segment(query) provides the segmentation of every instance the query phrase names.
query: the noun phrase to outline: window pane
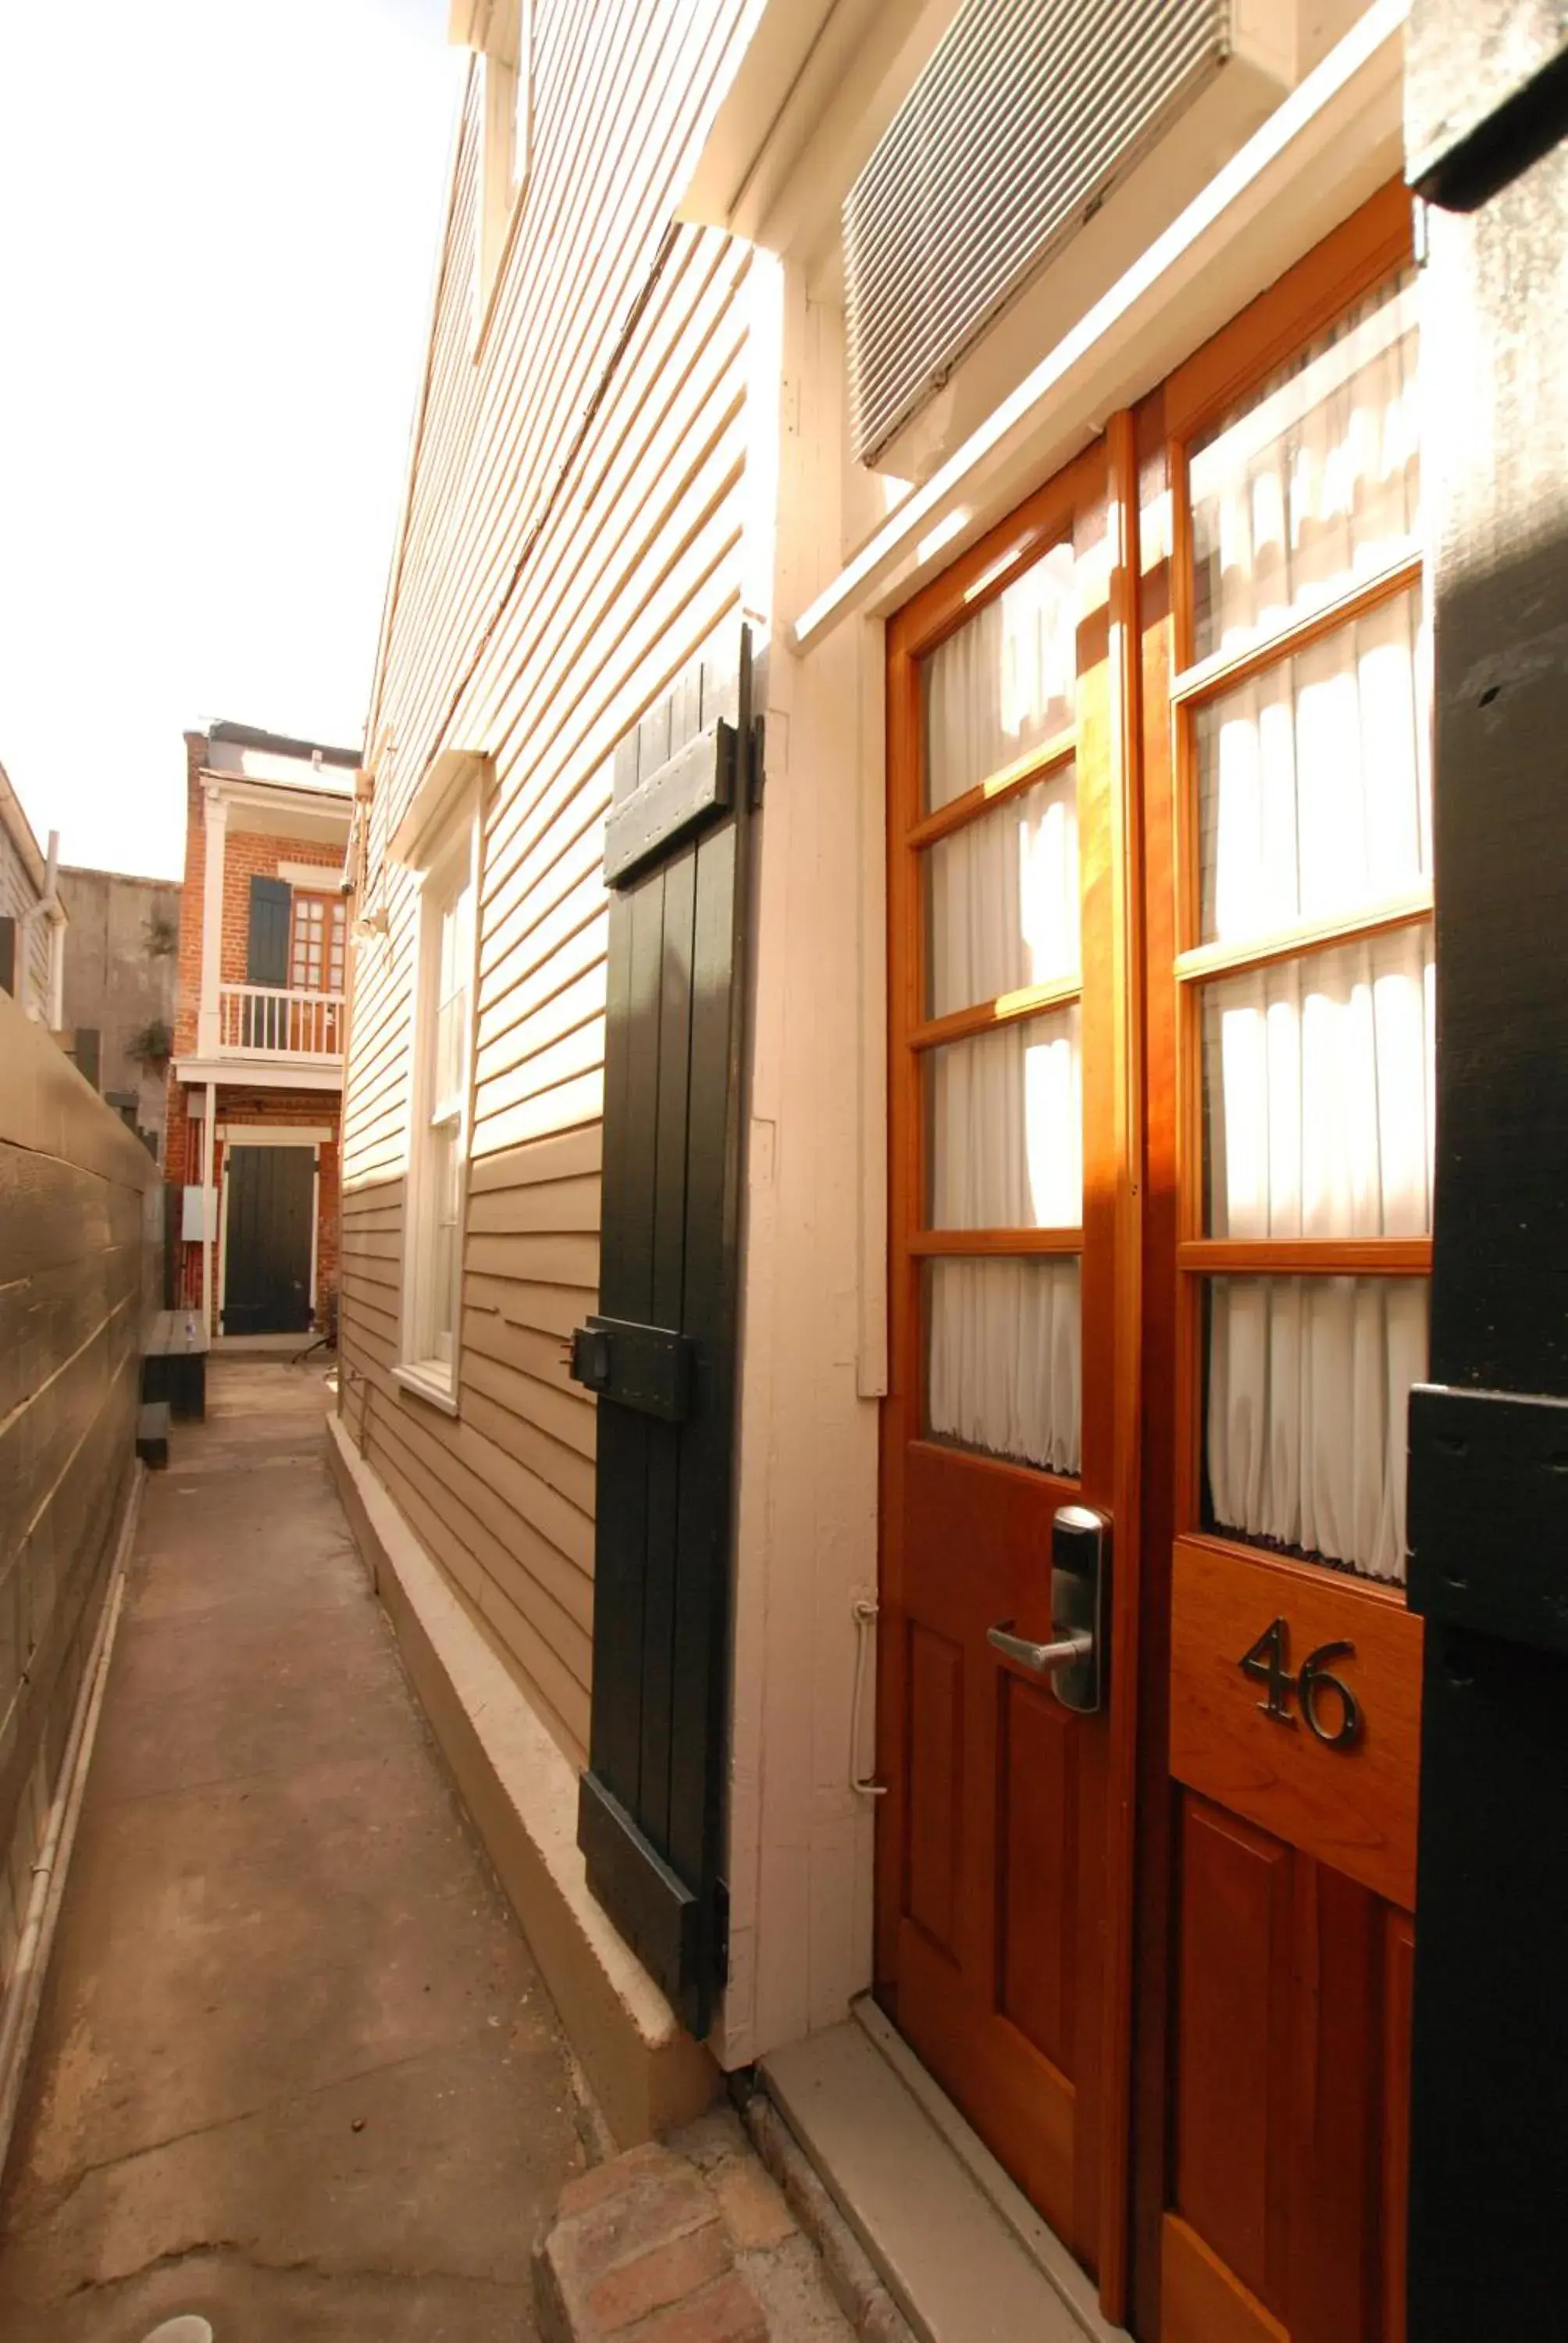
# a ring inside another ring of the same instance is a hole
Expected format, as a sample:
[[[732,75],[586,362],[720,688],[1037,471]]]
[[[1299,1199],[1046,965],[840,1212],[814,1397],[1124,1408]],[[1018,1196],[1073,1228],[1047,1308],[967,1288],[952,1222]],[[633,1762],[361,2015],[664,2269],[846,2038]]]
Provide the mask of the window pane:
[[[937,1229],[1077,1227],[1082,1219],[1081,1020],[1076,1004],[1067,1010],[1024,1021],[929,1052],[930,1225]]]
[[[466,884],[441,911],[437,952],[437,1011],[433,1077],[433,1100],[437,1111],[449,1111],[459,1100],[465,1078],[468,989],[472,962],[472,889]]]
[[[1075,712],[1077,606],[1071,545],[1062,543],[980,608],[963,628],[938,648],[922,664],[925,719],[925,807],[932,811],[1023,757],[1028,751],[1073,725]]]
[[[1275,376],[1194,447],[1189,470],[1193,528],[1195,657],[1234,649],[1399,556],[1418,527],[1420,482],[1415,391],[1417,341],[1414,282],[1412,277],[1374,294]]]
[[[1069,768],[994,809],[929,850],[925,857],[929,927],[928,1015],[940,1016],[1032,985],[1077,976],[1080,958],[1079,877],[1075,774]]]
[[[1358,909],[1422,883],[1432,868],[1429,675],[1419,593],[1403,594],[1199,710],[1196,730],[1200,809],[1202,940],[1240,940]]]
[[[1432,933],[1422,924],[1213,983],[1203,993],[1203,1050],[1208,1233],[1235,1239],[1423,1236],[1431,1232],[1435,1092]]]
[[[448,1123],[431,1128],[427,1162],[429,1182],[431,1242],[426,1315],[425,1355],[446,1359],[451,1356],[457,1233],[457,1124]]]
[[[1080,1264],[1075,1256],[1043,1260],[939,1260],[927,1263],[925,1428],[929,1436],[1064,1473],[1079,1471],[1081,1365]]]
[[[1211,1525],[1271,1548],[1338,1564],[1375,1578],[1402,1582],[1405,1573],[1406,1417],[1409,1390],[1427,1371],[1428,1286],[1424,1279],[1315,1278],[1215,1278],[1209,1292],[1206,1463]]]
[[[435,1111],[450,1112],[453,1101],[460,1100],[467,1021],[467,991],[460,990],[441,1002],[438,1007],[433,1099]]]

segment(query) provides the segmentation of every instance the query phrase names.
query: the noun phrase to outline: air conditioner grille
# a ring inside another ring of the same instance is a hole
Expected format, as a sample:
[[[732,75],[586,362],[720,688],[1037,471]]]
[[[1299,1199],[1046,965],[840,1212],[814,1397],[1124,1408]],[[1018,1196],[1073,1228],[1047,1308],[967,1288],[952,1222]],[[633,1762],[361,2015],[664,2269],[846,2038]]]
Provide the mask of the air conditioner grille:
[[[942,380],[967,346],[1098,205],[1223,63],[1229,52],[1231,0],[970,0],[934,54],[847,197],[843,216],[850,360],[851,422],[857,457],[869,461]]]

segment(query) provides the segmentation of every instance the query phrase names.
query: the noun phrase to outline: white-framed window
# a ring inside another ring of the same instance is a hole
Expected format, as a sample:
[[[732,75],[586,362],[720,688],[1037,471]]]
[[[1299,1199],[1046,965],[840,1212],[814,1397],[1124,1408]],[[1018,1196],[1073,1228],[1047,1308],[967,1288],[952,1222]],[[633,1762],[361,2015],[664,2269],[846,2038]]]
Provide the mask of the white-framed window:
[[[462,1273],[461,1245],[468,1134],[468,1097],[476,942],[479,819],[477,804],[471,800],[453,811],[423,864],[415,944],[412,1052],[404,1254],[402,1352],[397,1378],[422,1396],[456,1412]]]
[[[477,237],[476,340],[481,341],[516,212],[527,184],[532,161],[533,41],[533,0],[467,0],[467,42],[480,53],[481,93],[481,144]]]

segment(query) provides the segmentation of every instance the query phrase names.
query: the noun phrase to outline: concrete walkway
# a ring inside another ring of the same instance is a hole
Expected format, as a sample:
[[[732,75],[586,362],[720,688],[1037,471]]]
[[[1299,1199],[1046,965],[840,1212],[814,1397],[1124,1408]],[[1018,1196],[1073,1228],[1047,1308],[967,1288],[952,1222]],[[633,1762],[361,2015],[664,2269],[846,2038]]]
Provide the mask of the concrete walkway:
[[[349,1539],[321,1453],[324,1373],[258,1359],[213,1361],[206,1426],[175,1428],[170,1470],[150,1479],[0,2222],[0,2334],[10,2343],[134,2343],[179,2311],[205,2313],[221,2343],[524,2343],[535,2335],[528,2253],[564,2180],[583,2168],[582,2115],[555,2017],[528,1954],[458,1814]]]

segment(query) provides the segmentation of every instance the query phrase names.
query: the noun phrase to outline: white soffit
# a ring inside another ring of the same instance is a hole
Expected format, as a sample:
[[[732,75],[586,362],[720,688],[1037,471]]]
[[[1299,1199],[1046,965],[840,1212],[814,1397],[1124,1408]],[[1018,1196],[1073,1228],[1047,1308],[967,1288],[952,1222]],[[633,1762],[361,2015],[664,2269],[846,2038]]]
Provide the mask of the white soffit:
[[[447,749],[435,755],[427,766],[387,850],[387,860],[391,863],[415,869],[426,868],[435,845],[448,819],[470,791],[481,790],[487,775],[487,759],[477,752]]]
[[[889,612],[1099,433],[1109,415],[1138,399],[1402,166],[1402,28],[1409,0],[1378,0],[1176,219],[923,486],[914,490],[798,618],[789,634],[794,649],[804,653],[849,614]]]
[[[736,39],[737,68],[714,113],[675,211],[679,219],[720,227],[775,252],[802,248],[829,233],[837,246],[838,205],[959,9],[961,0],[753,0]]]

